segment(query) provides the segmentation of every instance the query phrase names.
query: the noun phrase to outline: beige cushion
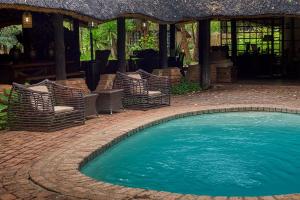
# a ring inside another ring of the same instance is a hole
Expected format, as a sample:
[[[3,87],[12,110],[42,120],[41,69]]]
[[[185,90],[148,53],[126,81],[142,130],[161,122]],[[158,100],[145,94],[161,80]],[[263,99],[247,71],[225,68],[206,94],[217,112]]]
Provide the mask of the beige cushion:
[[[158,96],[162,94],[160,91],[149,91],[149,96],[153,96],[151,97],[155,96]]]
[[[69,79],[61,81],[57,81],[57,83],[64,85],[68,87],[70,87],[78,89],[85,95],[91,94],[90,93],[90,91],[86,84],[86,83],[85,79],[81,78],[72,78],[74,79]]]
[[[131,88],[130,89],[131,94],[143,94],[144,92],[144,86],[142,82],[141,81],[137,81],[140,80],[142,80],[142,78],[140,74],[135,73],[131,73],[127,75],[129,76],[129,77],[134,79],[138,79],[138,80],[133,80],[133,85],[130,85]]]
[[[44,92],[48,93],[49,91],[47,87],[45,86],[32,86],[28,88],[30,89],[37,92]]]
[[[46,110],[50,107],[52,106],[52,102],[50,96],[46,94],[41,96],[40,94],[34,93],[30,96],[30,100],[32,107],[40,111]],[[32,86],[28,88],[36,92],[50,93],[47,87],[45,86]]]
[[[97,86],[96,91],[106,90],[110,90],[113,89],[114,82],[116,77],[116,74],[104,74],[100,76],[100,80]]]
[[[54,106],[54,109],[55,113],[59,113],[70,112],[74,110],[74,108],[73,107],[65,106]]]
[[[136,79],[142,79],[141,75],[137,73],[131,73],[127,75],[130,77]]]

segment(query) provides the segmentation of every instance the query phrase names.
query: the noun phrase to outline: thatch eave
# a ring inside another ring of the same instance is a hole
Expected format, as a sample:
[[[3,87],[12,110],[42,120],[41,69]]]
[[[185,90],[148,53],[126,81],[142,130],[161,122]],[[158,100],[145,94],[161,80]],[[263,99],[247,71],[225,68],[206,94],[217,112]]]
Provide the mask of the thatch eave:
[[[300,0],[38,0],[0,0],[0,8],[5,8],[50,13],[59,13],[79,19],[82,21],[90,21],[92,20],[98,22],[110,21],[119,17],[125,17],[144,18],[162,23],[172,23],[215,18],[221,19],[238,18],[274,17],[281,16],[300,16]]]

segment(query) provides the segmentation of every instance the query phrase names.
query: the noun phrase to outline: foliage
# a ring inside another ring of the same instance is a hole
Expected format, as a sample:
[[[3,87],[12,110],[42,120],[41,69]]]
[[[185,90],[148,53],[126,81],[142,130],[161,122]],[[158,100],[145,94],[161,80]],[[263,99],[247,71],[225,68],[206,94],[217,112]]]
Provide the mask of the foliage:
[[[211,33],[220,33],[221,30],[220,21],[211,21]]]
[[[157,38],[154,33],[150,33],[146,35],[141,37],[138,41],[138,42],[129,47],[129,51],[131,52],[144,49],[153,49],[158,50],[157,39]]]
[[[116,49],[117,41],[116,43],[117,37],[117,21],[115,20],[116,21],[112,21],[105,23],[101,24],[98,26],[92,29],[93,38],[94,50],[94,51],[98,50],[111,49],[112,53],[111,58],[114,59],[116,58]],[[90,52],[90,31],[88,28],[84,28],[82,27],[80,31],[81,37],[80,36],[81,42],[81,60],[90,60],[91,57]],[[130,32],[131,31],[135,30],[135,25],[133,20],[126,20],[126,31]]]
[[[0,44],[1,44],[9,48],[10,50],[14,45],[18,45],[16,46],[21,47],[21,45],[18,40],[17,38],[22,32],[22,27],[17,25],[13,25],[11,26],[5,27],[0,30]]]
[[[102,24],[96,28],[94,28],[92,32],[93,32],[94,44],[95,49],[109,49],[113,46],[112,42],[117,39],[117,23],[116,21],[112,21],[107,23]]]
[[[97,50],[110,49],[112,52],[111,60],[116,58],[116,51],[117,29],[117,21],[111,21],[106,23],[101,24],[92,30],[93,36],[94,51]],[[131,54],[134,51],[145,49],[153,49],[158,50],[158,38],[156,32],[158,27],[156,23],[148,22],[148,29],[147,33],[134,43],[130,45],[127,45],[127,56]],[[191,37],[187,38],[187,48],[191,54],[196,54],[192,57],[187,55],[184,64],[189,64],[196,61],[194,57],[199,54],[193,50],[196,48],[197,27],[197,23],[191,23],[183,25],[184,29]],[[90,60],[90,36],[89,29],[81,27],[80,34],[81,32],[81,60]],[[134,32],[137,27],[136,20],[128,19],[126,21],[126,29],[127,33]],[[220,22],[214,21],[211,26],[212,32],[220,31]]]
[[[8,95],[9,97],[10,90],[4,90],[4,93],[2,94],[0,94],[0,130],[7,128],[7,116],[8,100]]]
[[[200,85],[197,83],[191,82],[186,79],[187,78],[182,78],[181,82],[178,84],[171,87],[171,93],[174,95],[183,95],[194,92],[200,91],[201,89]]]
[[[90,40],[89,36],[90,37],[88,28],[84,27],[80,27],[79,31],[80,33],[80,49],[81,55],[80,59],[83,60],[90,60],[91,57],[90,52]]]

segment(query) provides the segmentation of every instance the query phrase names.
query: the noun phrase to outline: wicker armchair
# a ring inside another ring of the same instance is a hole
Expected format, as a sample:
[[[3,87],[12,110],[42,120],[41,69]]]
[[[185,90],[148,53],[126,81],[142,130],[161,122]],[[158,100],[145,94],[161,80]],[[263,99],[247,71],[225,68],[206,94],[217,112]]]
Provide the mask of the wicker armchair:
[[[59,130],[77,125],[81,125],[85,123],[84,101],[82,92],[76,89],[70,88],[60,85],[48,80],[46,80],[34,85],[21,85],[14,82],[9,99],[8,114],[8,122],[11,130],[38,131],[46,132]]]
[[[85,104],[85,116],[87,117],[94,116],[98,116],[98,115],[96,107],[96,101],[98,97],[98,94],[93,94],[89,89],[84,78],[74,78],[65,80],[59,81],[56,82],[67,87],[79,89],[83,94],[83,96]]]
[[[117,77],[115,83],[114,88],[123,89],[124,91],[123,103],[124,107],[131,108],[139,108],[146,109],[155,107],[168,106],[170,105],[170,83],[168,77],[162,77],[153,75],[142,70],[139,70],[134,73],[129,74],[125,74],[117,71]]]

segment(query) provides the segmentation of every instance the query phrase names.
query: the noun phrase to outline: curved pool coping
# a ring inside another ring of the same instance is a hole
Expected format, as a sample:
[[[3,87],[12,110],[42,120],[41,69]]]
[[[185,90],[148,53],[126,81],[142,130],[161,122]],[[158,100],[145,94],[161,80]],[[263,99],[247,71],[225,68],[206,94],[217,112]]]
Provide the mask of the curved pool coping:
[[[141,117],[137,116],[135,123],[130,120],[123,120],[115,125],[96,132],[90,132],[85,136],[67,145],[54,152],[45,155],[39,160],[31,165],[29,172],[29,177],[34,183],[48,190],[74,198],[95,199],[105,199],[109,200],[118,199],[187,199],[210,200],[221,200],[225,199],[236,200],[240,199],[249,200],[300,200],[300,194],[277,195],[269,196],[249,197],[201,196],[185,194],[180,194],[161,191],[148,190],[137,188],[131,188],[98,181],[86,176],[80,172],[81,167],[91,160],[102,153],[113,145],[135,134],[141,130],[170,120],[189,116],[213,113],[238,112],[256,111],[289,113],[296,114],[300,114],[300,108],[283,108],[279,106],[247,105],[241,105],[233,106],[214,106],[202,108],[198,107],[193,108],[189,107],[163,109],[161,112],[151,115],[145,120],[145,116]]]

